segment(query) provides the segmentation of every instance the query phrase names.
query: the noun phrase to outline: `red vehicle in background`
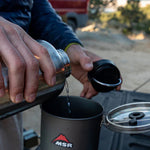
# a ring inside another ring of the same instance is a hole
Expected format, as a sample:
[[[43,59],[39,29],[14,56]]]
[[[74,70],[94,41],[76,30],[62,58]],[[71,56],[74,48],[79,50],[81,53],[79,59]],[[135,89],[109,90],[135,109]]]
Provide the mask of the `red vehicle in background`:
[[[87,25],[86,24],[88,19],[88,8],[89,0],[49,0],[49,1],[53,7],[56,11],[69,26],[71,26],[74,31],[79,27],[83,27]]]

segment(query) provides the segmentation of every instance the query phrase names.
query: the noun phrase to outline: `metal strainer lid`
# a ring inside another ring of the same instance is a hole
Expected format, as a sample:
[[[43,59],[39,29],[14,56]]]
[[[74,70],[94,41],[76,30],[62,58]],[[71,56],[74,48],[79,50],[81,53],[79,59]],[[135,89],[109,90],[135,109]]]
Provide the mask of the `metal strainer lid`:
[[[137,103],[131,103],[119,106],[112,110],[108,112],[108,113],[105,117],[105,123],[106,127],[107,127],[112,130],[117,132],[126,133],[130,133],[134,134],[141,133],[145,132],[150,131],[150,102],[139,102]]]

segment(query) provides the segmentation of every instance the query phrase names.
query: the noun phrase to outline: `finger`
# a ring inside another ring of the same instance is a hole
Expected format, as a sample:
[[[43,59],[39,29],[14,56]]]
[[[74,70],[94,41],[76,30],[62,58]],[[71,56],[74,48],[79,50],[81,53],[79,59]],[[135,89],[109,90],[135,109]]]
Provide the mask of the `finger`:
[[[85,84],[83,84],[83,89],[80,95],[80,97],[85,97],[86,94],[88,90],[88,86]]]
[[[118,92],[121,88],[121,85],[120,85],[116,87],[116,89]]]
[[[0,97],[4,96],[5,93],[4,80],[2,73],[2,67],[0,62]]]
[[[97,92],[92,90],[88,90],[87,94],[84,96],[88,99],[89,99],[98,94]]]
[[[31,38],[27,35],[25,35],[24,38],[24,40],[26,44],[31,50],[33,54],[39,57],[39,59],[40,67],[44,74],[44,76],[46,83],[50,85],[51,86],[53,86],[55,84],[56,80],[56,70],[53,63],[47,50],[47,49]]]
[[[88,90],[86,93],[85,97],[89,99],[98,94],[98,92],[94,90],[94,89],[89,82],[88,84],[87,82]]]
[[[83,51],[85,52],[87,56],[91,58],[93,62],[103,59],[101,57],[89,51],[85,50]]]
[[[123,82],[122,76],[121,78],[121,84],[118,86],[116,88],[117,91],[121,90],[121,86]]]
[[[25,81],[24,96],[27,102],[33,102],[35,100],[37,91],[38,89],[39,73],[39,63],[30,50],[26,45],[19,35],[18,36],[17,32],[15,32],[9,36],[9,38],[12,43],[17,49],[20,53],[24,59],[26,64]]]
[[[10,98],[12,101],[17,103],[23,100],[23,96],[24,80],[25,64],[24,60],[20,54],[16,49],[10,42],[8,39],[4,30],[1,26],[0,29],[0,46],[1,44],[0,50],[0,54],[2,59],[8,68],[9,86],[9,90]]]
[[[89,57],[82,51],[80,55],[79,56],[79,62],[81,66],[85,71],[89,71],[92,70],[93,66],[93,63],[91,59],[89,58],[91,57]]]
[[[85,49],[83,48],[79,45],[72,45],[68,48],[67,53],[70,59],[71,63],[76,64],[80,64],[83,70],[84,69],[85,71],[89,71],[92,70],[93,66],[92,60],[86,53]]]

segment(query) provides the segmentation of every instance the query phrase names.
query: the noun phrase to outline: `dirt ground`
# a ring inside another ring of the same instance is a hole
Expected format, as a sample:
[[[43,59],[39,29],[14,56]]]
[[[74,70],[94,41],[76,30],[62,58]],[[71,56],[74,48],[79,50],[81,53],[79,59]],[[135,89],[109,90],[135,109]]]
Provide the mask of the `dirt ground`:
[[[128,38],[122,34],[119,30],[115,29],[104,29],[99,25],[92,24],[82,29],[77,30],[77,34],[80,39],[88,50],[102,57],[103,58],[112,60],[117,65],[121,72],[123,79],[122,90],[127,90],[131,91],[135,90],[141,92],[149,93],[150,91],[150,38],[146,37],[145,37],[143,33],[141,33],[137,35],[133,35]],[[39,106],[35,107],[24,112],[23,111],[24,128],[29,129],[34,129],[39,135],[40,133],[40,110]],[[69,85],[70,95],[74,95],[79,96],[82,89],[82,85],[76,80],[75,80],[72,76],[67,79],[69,83]],[[65,88],[61,95],[66,95],[66,93]]]

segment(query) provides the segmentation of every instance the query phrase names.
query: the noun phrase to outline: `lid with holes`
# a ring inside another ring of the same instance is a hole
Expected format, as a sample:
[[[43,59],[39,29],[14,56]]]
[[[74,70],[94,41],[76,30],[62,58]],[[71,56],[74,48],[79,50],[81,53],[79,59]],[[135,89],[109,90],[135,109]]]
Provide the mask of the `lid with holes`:
[[[136,134],[137,133],[141,133],[145,132],[150,131],[150,102],[140,102],[136,103],[131,103],[127,104],[117,107],[114,109],[108,112],[108,113],[105,117],[105,126],[110,129],[117,132],[128,133]]]

